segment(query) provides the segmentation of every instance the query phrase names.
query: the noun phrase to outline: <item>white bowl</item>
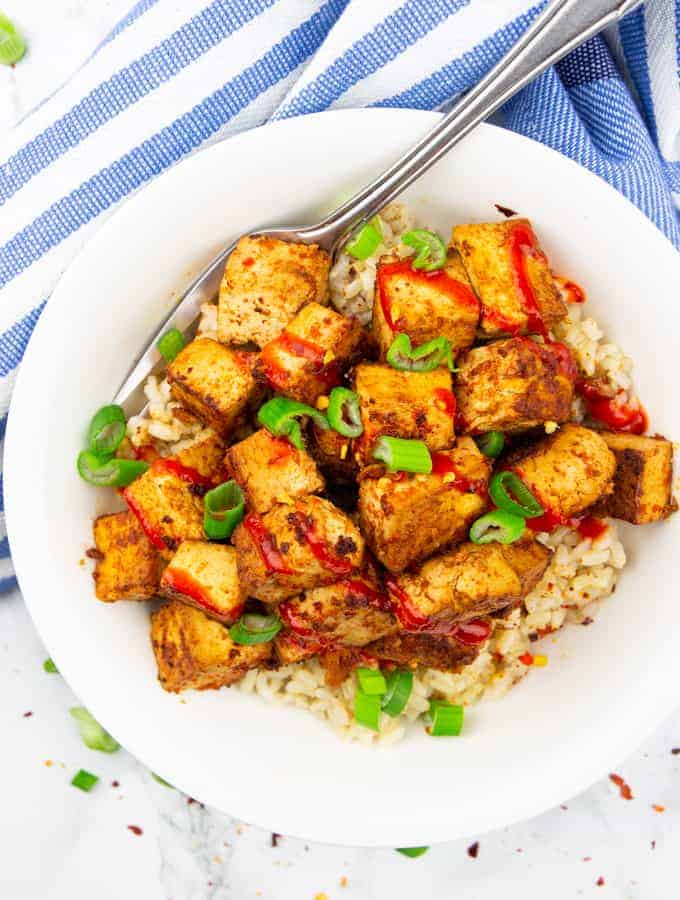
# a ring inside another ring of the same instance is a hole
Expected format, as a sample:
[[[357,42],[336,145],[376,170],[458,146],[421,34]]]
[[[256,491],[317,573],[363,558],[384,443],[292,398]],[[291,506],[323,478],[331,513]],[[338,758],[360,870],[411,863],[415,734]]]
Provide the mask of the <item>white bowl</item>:
[[[6,444],[6,504],[14,562],[30,612],[61,672],[92,713],[139,759],[190,795],[247,821],[288,834],[343,844],[395,846],[421,845],[482,832],[537,813],[573,795],[616,766],[678,704],[680,623],[677,609],[680,515],[663,524],[622,531],[630,559],[616,592],[590,628],[567,627],[549,647],[549,667],[533,673],[503,699],[470,708],[462,738],[433,740],[417,724],[404,742],[384,750],[345,744],[306,711],[275,706],[231,690],[173,696],[159,689],[150,643],[148,609],[141,603],[102,604],[95,601],[89,567],[79,564],[91,540],[91,519],[112,506],[112,494],[87,487],[76,475],[75,462],[91,412],[110,399],[134,356],[177,293],[209,258],[235,235],[262,224],[306,222],[376,172],[434,123],[436,113],[374,109],[326,113],[278,123],[232,138],[176,166],[123,206],[81,253],[60,282],[38,324],[17,380]],[[576,279],[588,289],[588,310],[636,361],[635,379],[655,430],[680,438],[677,374],[680,325],[680,262],[672,246],[631,204],[597,177],[542,146],[503,130],[484,125],[416,185],[407,198],[446,234],[452,222],[496,219],[495,202],[530,216],[556,271]]]

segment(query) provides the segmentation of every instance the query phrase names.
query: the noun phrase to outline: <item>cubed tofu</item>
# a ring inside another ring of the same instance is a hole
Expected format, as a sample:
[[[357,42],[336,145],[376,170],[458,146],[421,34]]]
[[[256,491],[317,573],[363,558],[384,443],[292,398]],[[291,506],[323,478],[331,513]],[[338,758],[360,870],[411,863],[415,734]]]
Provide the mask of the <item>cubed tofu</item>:
[[[492,342],[468,351],[458,358],[454,389],[457,405],[457,427],[467,433],[477,434],[489,431],[515,432],[529,429],[549,421],[560,423],[569,421],[574,389],[570,356],[564,345],[541,345],[528,338],[520,337]]]
[[[546,258],[527,219],[515,218],[504,222],[460,225],[453,228],[452,243],[460,252],[470,281],[481,302],[480,337],[495,338],[507,334],[525,334],[540,331],[540,321],[548,331],[561,319],[565,317],[567,311],[555,284]],[[535,307],[536,315],[531,315],[531,307]]]
[[[182,542],[161,577],[161,591],[164,596],[191,604],[217,620],[230,625],[237,620],[243,611],[244,597],[239,585],[236,552],[233,547],[222,544],[193,540]]]
[[[230,637],[228,628],[197,609],[178,601],[170,601],[151,615],[151,641],[157,664],[159,681],[165,691],[176,693],[189,689],[214,689],[233,684],[243,678],[250,669],[260,666],[269,667],[272,654],[271,642],[253,645],[236,644]]]
[[[260,514],[267,513],[276,503],[290,503],[297,498],[324,490],[325,482],[312,458],[306,451],[295,448],[288,440],[272,436],[264,427],[228,449],[226,457],[226,464],[233,478],[243,490],[249,508]]]
[[[399,371],[388,365],[361,363],[354,369],[354,387],[359,396],[362,422],[364,430],[362,436],[354,442],[354,451],[360,466],[372,462],[372,452],[378,439],[384,435],[423,440],[431,450],[440,450],[452,446],[454,438],[455,401],[452,390],[451,373],[444,367],[430,372],[416,373]]]
[[[315,404],[318,398],[340,383],[343,374],[355,358],[364,337],[363,329],[357,319],[343,316],[328,307],[312,302],[303,307],[279,335],[262,348],[258,370],[272,389],[288,397],[309,404]]]
[[[218,336],[220,341],[230,344],[243,344],[252,342],[261,347],[277,337],[304,305],[311,302],[326,304],[328,299],[328,276],[330,261],[328,253],[317,246],[286,242],[268,237],[246,237],[241,238],[227,261],[219,293],[218,318]]]
[[[402,477],[386,474],[379,478],[366,477],[361,480],[359,491],[360,526],[370,548],[381,563],[391,572],[397,573],[446,546],[465,539],[471,523],[483,513],[487,506],[487,485],[491,470],[490,460],[481,453],[471,438],[461,438],[454,449],[433,454],[433,471],[430,475],[421,474]]]
[[[625,520],[634,524],[643,524],[667,518],[676,507],[672,496],[673,444],[661,436],[650,437],[624,433],[600,432],[601,436],[616,458],[616,467],[613,490],[597,507],[597,514]]]
[[[205,492],[205,485],[197,484],[182,477],[188,473],[173,468],[173,459],[157,459],[148,470],[124,489],[122,493],[129,507],[139,520],[152,545],[167,556],[169,551],[175,551],[183,539],[201,540],[204,536],[202,496]]]
[[[336,646],[319,652],[319,660],[324,671],[326,684],[333,689],[339,688],[358,666],[374,666],[376,661],[365,653],[364,648]]]
[[[574,423],[567,423],[554,433],[530,447],[511,454],[503,466],[514,471],[530,489],[555,523],[566,522],[569,518],[582,512],[612,491],[614,474],[616,469],[616,458],[600,433]]]
[[[218,483],[224,480],[224,456],[227,448],[219,435],[213,430],[205,427],[192,442],[177,453],[175,457],[180,464],[198,472],[202,477],[213,480]]]
[[[183,405],[223,436],[228,434],[249,405],[257,388],[256,382],[248,367],[238,353],[209,338],[198,338],[187,345],[168,366],[167,375],[173,396]]]
[[[321,428],[313,422],[309,430],[308,448],[320,468],[330,480],[347,482],[354,480],[358,469],[352,446],[352,440],[329,428]]]
[[[318,642],[308,641],[307,642],[290,632],[280,632],[273,641],[275,656],[280,666],[295,664],[311,658],[317,654],[320,648]]]
[[[460,256],[456,249],[450,249],[445,267],[441,271],[428,273],[414,269],[410,259],[402,260],[393,256],[382,256],[378,265],[374,298],[372,328],[383,360],[396,334],[405,332],[410,338],[413,347],[441,336],[448,338],[454,352],[470,347],[475,338],[480,312],[480,303],[472,290]]]
[[[414,669],[420,666],[446,672],[457,672],[474,661],[480,651],[478,647],[466,645],[453,638],[439,635],[409,633],[402,630],[376,641],[365,648],[366,652],[374,656],[380,661],[395,664],[401,668]]]
[[[237,526],[231,538],[238,552],[239,575],[242,587],[247,595],[269,603],[274,603],[320,585],[331,583],[362,567],[364,553],[364,540],[359,530],[349,517],[327,500],[310,495],[296,501],[295,505],[279,504],[263,516],[251,513]]]
[[[148,600],[158,594],[162,562],[154,547],[144,532],[136,517],[129,511],[97,517],[93,527],[95,546],[88,554],[96,560],[94,575],[95,592],[98,599],[105,602],[114,602],[120,600]]]

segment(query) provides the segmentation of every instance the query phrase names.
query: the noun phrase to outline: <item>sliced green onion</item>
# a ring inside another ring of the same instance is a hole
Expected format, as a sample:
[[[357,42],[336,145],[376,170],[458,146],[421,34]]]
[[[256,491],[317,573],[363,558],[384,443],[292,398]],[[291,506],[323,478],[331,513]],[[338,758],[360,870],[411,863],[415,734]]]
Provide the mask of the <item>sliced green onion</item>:
[[[417,473],[429,474],[432,469],[432,462],[429,450],[424,441],[397,438],[389,436],[382,436],[377,442],[373,454],[374,458],[385,463],[388,469],[395,471],[403,471]]]
[[[492,500],[499,509],[524,518],[532,518],[540,516],[544,513],[544,508],[538,501],[530,490],[515,473],[507,470],[494,474],[489,483],[489,493]]]
[[[174,786],[172,785],[160,776],[154,772],[149,773],[155,781],[167,788],[175,790]]]
[[[71,784],[83,791],[88,792],[98,783],[99,777],[81,768],[76,774],[71,781]]]
[[[59,673],[58,669],[51,658],[47,658],[43,663],[43,668],[46,673],[55,674]]]
[[[181,331],[176,328],[172,328],[160,337],[157,343],[157,348],[164,360],[168,363],[172,362],[179,353],[185,347],[185,340]]]
[[[81,737],[85,745],[91,749],[109,753],[115,752],[120,749],[120,745],[94,718],[85,707],[74,707],[70,709],[70,714],[77,722]]]
[[[363,427],[361,419],[359,397],[355,392],[343,387],[334,387],[330,394],[327,412],[327,418],[331,428],[345,437],[355,438],[360,436],[363,432]]]
[[[354,715],[357,722],[365,727],[378,732],[380,727],[381,701],[380,695],[376,694],[366,694],[358,688],[355,693],[354,704]]]
[[[392,717],[397,717],[402,713],[407,704],[411,694],[413,685],[413,672],[405,670],[395,670],[388,674],[386,681],[387,688],[382,700],[382,707],[383,711]]]
[[[413,268],[428,271],[433,271],[444,267],[447,257],[447,248],[441,237],[435,233],[424,229],[414,229],[402,235],[402,242],[416,250],[417,254],[412,263]]]
[[[124,412],[120,406],[113,404],[102,407],[94,416],[89,426],[87,442],[91,452],[100,457],[112,456],[126,435],[126,420]]]
[[[346,244],[345,249],[348,254],[359,260],[365,260],[374,254],[382,241],[382,232],[378,218],[375,217],[362,226],[353,238]]]
[[[496,541],[503,544],[508,544],[516,541],[521,538],[525,530],[525,522],[523,518],[503,510],[497,509],[482,516],[473,523],[469,533],[470,540],[476,544],[484,544]]]
[[[321,429],[328,429],[329,423],[325,416],[316,409],[306,404],[280,396],[276,396],[260,407],[257,416],[258,422],[276,436],[285,437],[298,449],[303,449],[302,435],[298,417],[309,416]]]
[[[505,443],[505,439],[503,433],[498,431],[489,431],[479,436],[474,439],[479,449],[485,456],[493,458],[498,457],[503,449]]]
[[[274,615],[263,615],[250,613],[244,615],[229,629],[230,637],[235,643],[245,645],[254,645],[268,642],[273,639],[280,630],[282,626],[280,619]]]
[[[424,846],[422,847],[400,848],[396,848],[396,852],[398,852],[407,857],[412,858],[417,858],[425,854],[429,850],[429,846]]]
[[[385,694],[387,687],[385,679],[380,670],[366,667],[359,667],[356,672],[358,681],[359,690],[365,694],[370,695],[381,695]]]
[[[6,65],[12,65],[19,61],[23,56],[26,49],[26,45],[23,37],[17,30],[13,22],[0,12],[0,63]]]
[[[77,468],[81,477],[90,484],[97,486],[123,487],[128,485],[148,469],[149,464],[141,460],[132,460],[117,458],[108,459],[99,457],[90,451],[84,451],[79,454],[77,461]]]
[[[433,700],[430,702],[429,715],[431,723],[427,730],[431,736],[459,736],[462,730],[464,719],[464,706],[452,704],[442,700]]]
[[[244,515],[245,503],[243,492],[235,481],[230,480],[205,493],[204,499],[204,531],[210,540],[225,540],[230,537],[237,524],[241,521]]]
[[[440,366],[445,364],[451,371],[456,371],[453,362],[452,350],[450,342],[446,337],[440,336],[416,347],[412,348],[410,336],[401,332],[394,339],[387,352],[386,357],[387,362],[394,368],[401,371],[426,372],[432,371]]]

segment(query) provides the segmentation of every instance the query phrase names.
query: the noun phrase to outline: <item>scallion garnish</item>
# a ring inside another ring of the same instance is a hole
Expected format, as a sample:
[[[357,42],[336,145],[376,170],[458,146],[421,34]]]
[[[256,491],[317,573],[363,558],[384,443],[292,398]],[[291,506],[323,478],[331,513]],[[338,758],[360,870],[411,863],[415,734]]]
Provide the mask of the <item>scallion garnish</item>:
[[[71,784],[76,787],[85,792],[89,792],[99,782],[99,777],[81,768],[76,774],[71,781]]]
[[[363,432],[360,410],[359,398],[356,393],[344,387],[334,387],[330,394],[328,407],[326,412],[329,425],[335,431],[346,437],[355,438],[360,436]]]
[[[495,458],[499,456],[503,449],[505,441],[503,433],[498,431],[490,431],[478,436],[474,439],[480,451],[486,456],[491,458]]]
[[[470,529],[469,536],[471,541],[476,544],[484,544],[496,541],[502,544],[513,543],[522,537],[526,527],[524,518],[515,515],[504,510],[496,509],[484,515],[475,521]]]
[[[396,852],[398,852],[403,855],[410,858],[417,858],[425,854],[429,850],[429,846],[424,846],[422,847],[400,848],[396,848]]]
[[[417,253],[412,263],[413,268],[425,271],[433,271],[444,267],[447,257],[447,248],[441,237],[435,233],[424,229],[414,229],[402,235],[401,239],[403,243],[415,249]]]
[[[379,694],[367,694],[357,688],[354,699],[354,712],[355,720],[363,726],[377,732],[380,728],[381,698]]]
[[[47,658],[43,663],[43,668],[46,673],[54,674],[58,674],[60,672],[51,658]]]
[[[463,725],[464,717],[464,706],[452,704],[442,700],[433,700],[430,702],[429,715],[431,723],[427,730],[431,736],[456,736],[460,735]]]
[[[172,785],[156,773],[152,771],[150,774],[154,780],[163,786],[167,788],[175,790],[174,786]]]
[[[85,707],[74,707],[70,709],[70,714],[77,722],[81,737],[84,743],[88,748],[104,752],[111,753],[120,749],[120,745],[94,718]]]
[[[282,626],[280,619],[274,615],[263,615],[252,613],[245,613],[236,623],[230,627],[229,632],[231,638],[235,643],[243,645],[254,645],[268,642],[273,639],[280,630]]]
[[[118,458],[102,458],[89,451],[84,451],[79,454],[77,461],[77,468],[81,477],[90,484],[97,486],[123,487],[128,485],[148,469],[149,464],[141,460],[133,460]]]
[[[204,530],[208,538],[212,540],[225,540],[230,537],[235,527],[243,519],[245,504],[243,492],[237,483],[230,480],[207,492],[204,497]]]
[[[382,698],[382,711],[394,718],[402,713],[407,704],[411,694],[413,685],[413,672],[405,670],[394,670],[387,675],[386,682],[386,691]]]
[[[316,409],[306,404],[280,396],[275,396],[260,408],[257,415],[257,421],[275,436],[287,438],[297,449],[303,449],[302,433],[298,418],[308,416],[322,429],[328,429],[329,423],[325,416]]]
[[[370,695],[384,695],[387,689],[386,681],[380,670],[366,667],[361,667],[356,670],[359,690],[365,694]]]
[[[455,371],[450,341],[446,337],[440,336],[413,348],[408,334],[400,333],[395,337],[386,354],[386,361],[394,368],[401,371],[424,372],[432,371],[442,365],[446,365],[451,371]]]
[[[91,452],[100,458],[104,458],[113,455],[124,438],[126,431],[126,420],[124,412],[120,406],[112,404],[103,407],[94,415],[89,426],[87,443]]]
[[[185,340],[181,331],[176,328],[172,328],[160,337],[156,345],[159,352],[167,364],[172,362],[185,345]]]
[[[540,516],[545,512],[544,508],[538,501],[530,490],[515,473],[506,470],[494,474],[489,483],[489,495],[498,508],[507,512],[523,518],[532,518]]]
[[[12,65],[19,61],[24,55],[26,48],[25,40],[12,21],[0,12],[0,63],[6,65]]]
[[[382,241],[382,232],[378,218],[379,217],[375,217],[361,227],[354,237],[349,240],[345,247],[345,251],[358,260],[365,260],[374,254]]]
[[[428,447],[423,441],[404,439],[388,436],[382,436],[377,442],[373,452],[373,457],[386,465],[389,470],[426,474],[430,473],[432,469],[432,461]]]

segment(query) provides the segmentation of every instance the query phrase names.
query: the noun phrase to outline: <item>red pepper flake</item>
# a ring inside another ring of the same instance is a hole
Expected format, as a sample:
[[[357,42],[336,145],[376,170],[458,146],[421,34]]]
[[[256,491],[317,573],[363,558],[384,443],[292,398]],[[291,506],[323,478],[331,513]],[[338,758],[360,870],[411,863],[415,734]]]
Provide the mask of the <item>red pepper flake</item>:
[[[671,749],[671,754],[674,755],[680,755],[680,747],[676,747]]]
[[[621,798],[628,800],[633,800],[633,795],[630,787],[620,775],[613,773],[609,775],[609,780],[619,788]]]
[[[118,780],[113,780],[111,783],[111,787],[113,788],[117,788],[121,785],[120,784]]]
[[[273,848],[279,846],[279,841],[281,837],[282,836],[278,833],[273,832],[271,836],[271,845]]]
[[[494,204],[497,211],[507,218],[518,215],[518,213],[512,209],[508,207],[498,204]]]
[[[593,860],[592,859],[590,856],[587,856],[583,858],[584,863],[585,862],[589,862]]]
[[[605,884],[605,879],[601,876],[597,879],[596,884],[598,886],[604,886]]]
[[[143,833],[143,831],[139,826],[135,825],[127,825],[127,829],[131,831],[134,835],[141,836]]]
[[[653,851],[656,847],[656,840],[652,840],[651,843],[651,848]]]
[[[565,811],[568,810],[568,806],[565,804],[561,804],[559,808]]]
[[[32,711],[28,711],[24,713],[23,716],[25,718],[31,717],[33,714],[33,712]]]
[[[655,812],[659,813],[663,813],[666,809],[664,805],[656,804],[652,804],[652,808]]]
[[[524,652],[521,656],[518,657],[519,661],[523,663],[526,666],[533,666],[534,658],[532,654],[528,652]]]
[[[478,857],[479,847],[479,843],[480,842],[476,841],[467,848],[467,853],[471,858],[475,859]]]

